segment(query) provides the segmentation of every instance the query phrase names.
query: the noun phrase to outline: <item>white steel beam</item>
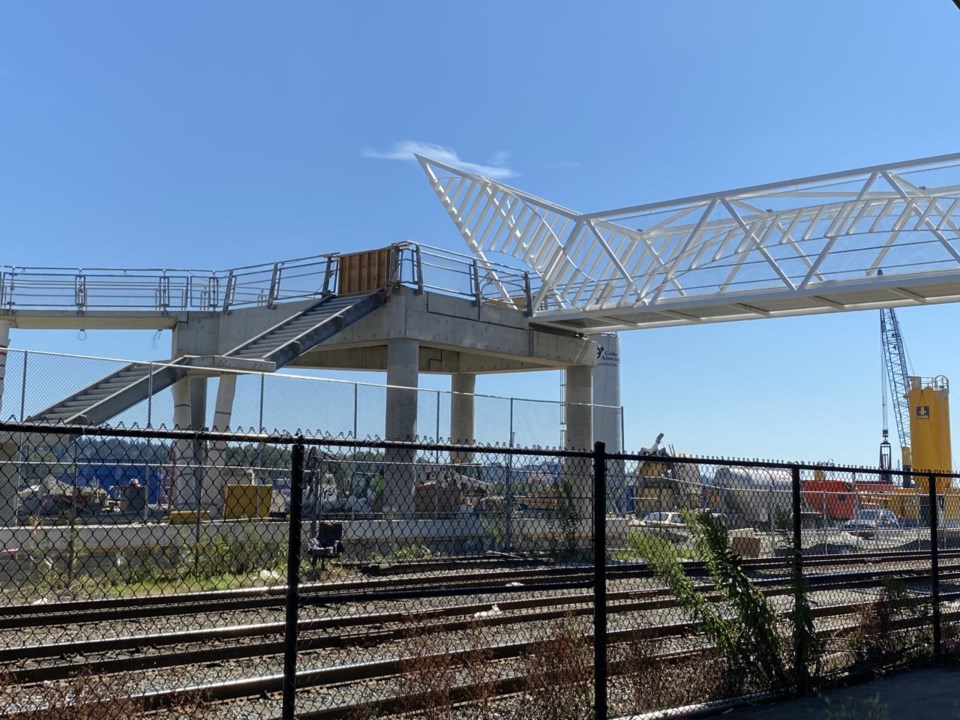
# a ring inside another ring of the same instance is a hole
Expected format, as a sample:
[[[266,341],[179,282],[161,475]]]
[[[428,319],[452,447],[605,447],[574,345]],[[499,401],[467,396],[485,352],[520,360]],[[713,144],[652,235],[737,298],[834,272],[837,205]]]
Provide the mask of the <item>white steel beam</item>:
[[[534,311],[536,320],[574,323],[586,330],[605,328],[611,318],[621,317],[626,327],[735,319],[747,312],[760,317],[843,310],[915,302],[939,302],[960,296],[960,157],[957,153],[671,200],[587,213],[577,212],[450,165],[419,158],[430,181],[474,256],[486,259],[491,252],[510,255],[537,277]],[[496,212],[486,208],[476,217],[479,197],[495,198]]]

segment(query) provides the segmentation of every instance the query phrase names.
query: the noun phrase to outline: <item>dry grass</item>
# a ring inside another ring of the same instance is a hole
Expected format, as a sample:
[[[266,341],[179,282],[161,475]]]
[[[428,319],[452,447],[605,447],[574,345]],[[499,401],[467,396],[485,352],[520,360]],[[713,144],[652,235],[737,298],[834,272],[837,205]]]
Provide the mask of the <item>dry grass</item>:
[[[856,610],[857,624],[855,630],[844,639],[842,649],[851,656],[856,668],[875,668],[880,671],[884,666],[905,664],[918,658],[931,644],[931,628],[929,608],[913,603],[902,585],[895,582],[886,582],[874,602],[861,605]],[[901,629],[896,626],[903,621],[918,621],[918,628]]]
[[[0,703],[6,707],[14,705],[23,707],[25,697],[29,697],[27,711],[17,716],[26,720],[143,720],[147,717],[148,709],[142,699],[132,696],[130,685],[124,678],[117,676],[82,675],[64,681],[38,684],[25,688],[9,682],[5,678],[0,681]],[[208,715],[208,704],[198,696],[188,698],[168,712],[179,720],[201,720]]]
[[[487,635],[482,625],[475,623],[460,633],[434,633],[430,627],[415,622],[410,624],[403,645],[403,655],[408,659],[403,663],[399,685],[400,693],[412,697],[405,710],[413,716],[425,720],[458,720],[462,718],[492,719],[496,676],[488,645]],[[470,688],[465,699],[458,690],[465,687]]]
[[[593,649],[584,638],[583,630],[568,618],[555,624],[552,638],[536,644],[524,658],[524,667],[527,685],[523,698],[511,716],[517,720],[587,720],[593,718]]]
[[[629,707],[620,708],[625,713],[637,713],[683,706],[728,697],[733,690],[729,665],[718,650],[708,649],[694,655],[663,659],[662,641],[645,638],[638,638],[617,647],[611,663],[617,675],[616,683],[621,686],[618,698]]]

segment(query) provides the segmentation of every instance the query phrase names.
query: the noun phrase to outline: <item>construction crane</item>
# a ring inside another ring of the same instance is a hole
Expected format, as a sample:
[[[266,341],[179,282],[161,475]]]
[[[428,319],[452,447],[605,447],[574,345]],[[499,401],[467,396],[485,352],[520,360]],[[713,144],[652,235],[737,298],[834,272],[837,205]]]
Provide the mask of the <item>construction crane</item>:
[[[953,472],[949,416],[949,384],[947,378],[940,376],[926,378],[910,375],[907,368],[906,352],[898,320],[892,308],[881,309],[881,333],[885,386],[889,384],[901,447],[902,468],[906,473],[919,472],[916,476],[904,475],[904,486],[912,486],[914,477],[921,493],[925,496],[929,488],[929,473],[949,473]],[[952,482],[948,475],[939,475],[935,482],[941,511],[946,509],[948,517],[957,518],[960,514],[960,501],[955,496],[948,509],[945,495],[949,492]],[[886,400],[884,396],[883,438],[880,451],[880,470],[892,470],[887,425]],[[890,474],[886,473],[885,481],[890,482]]]
[[[899,324],[893,308],[880,309],[880,322],[883,363],[884,385],[889,384],[901,451],[902,470],[909,472],[912,467],[910,432],[910,411],[908,399],[909,377],[905,350]],[[884,391],[883,402],[883,436],[880,453],[880,468],[888,470],[892,468],[887,415],[886,395]]]

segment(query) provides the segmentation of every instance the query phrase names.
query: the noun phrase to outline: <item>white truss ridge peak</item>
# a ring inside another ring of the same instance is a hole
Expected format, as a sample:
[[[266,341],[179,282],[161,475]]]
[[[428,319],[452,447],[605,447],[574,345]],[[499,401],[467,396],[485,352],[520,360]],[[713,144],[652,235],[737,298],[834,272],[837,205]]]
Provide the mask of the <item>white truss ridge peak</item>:
[[[418,157],[431,186],[490,283],[498,281],[493,263],[509,259],[536,277],[533,307],[535,320],[591,332],[840,311],[960,300],[960,157],[957,153],[590,213],[580,213],[493,180],[426,157]]]

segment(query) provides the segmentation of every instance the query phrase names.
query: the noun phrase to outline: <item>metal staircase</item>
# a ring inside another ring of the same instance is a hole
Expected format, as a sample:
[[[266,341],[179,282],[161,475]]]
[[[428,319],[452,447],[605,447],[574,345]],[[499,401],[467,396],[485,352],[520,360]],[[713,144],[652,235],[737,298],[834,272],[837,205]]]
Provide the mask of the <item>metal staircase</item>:
[[[272,362],[279,369],[384,304],[387,298],[386,292],[379,290],[367,296],[327,296],[313,305],[224,354],[223,357]],[[138,362],[132,363],[101,379],[73,395],[31,416],[28,420],[35,422],[93,425],[101,424],[149,397],[171,386],[189,372],[189,358],[183,357],[157,364]]]
[[[155,364],[140,362],[131,363],[54,405],[30,417],[27,421],[38,422],[92,425],[101,424],[127,409],[168,387],[187,374],[187,370],[182,358],[162,364]]]
[[[278,369],[284,366],[300,355],[312,349],[383,304],[387,298],[384,292],[379,291],[366,296],[330,296],[325,299],[226,353],[226,357],[272,361]]]

